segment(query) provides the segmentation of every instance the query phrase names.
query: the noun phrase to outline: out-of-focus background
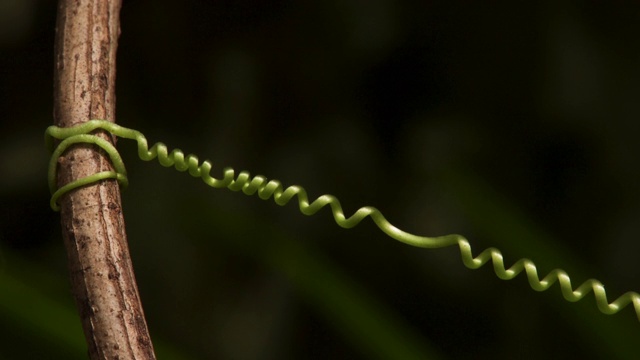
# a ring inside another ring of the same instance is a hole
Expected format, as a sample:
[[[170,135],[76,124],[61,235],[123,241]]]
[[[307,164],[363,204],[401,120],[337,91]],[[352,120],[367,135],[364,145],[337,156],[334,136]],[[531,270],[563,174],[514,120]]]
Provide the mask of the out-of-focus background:
[[[534,260],[543,274],[558,266],[568,271],[576,285],[592,276],[604,282],[611,300],[630,290],[640,290],[640,159],[640,20],[640,4],[544,1],[540,2],[386,1],[211,1],[125,0],[122,10],[122,32],[118,53],[117,122],[142,131],[149,138],[212,160],[216,177],[227,166],[306,187],[312,197],[328,193],[339,196],[348,214],[365,205],[377,206],[399,228],[422,235],[465,234],[475,253],[491,245],[502,249],[507,265],[524,256]],[[507,282],[497,279],[490,266],[474,271],[463,266],[457,248],[430,250],[408,247],[385,236],[368,219],[351,231],[337,227],[327,209],[307,218],[292,203],[284,207],[239,193],[211,189],[192,177],[136,158],[134,143],[123,140],[117,143],[128,168],[130,185],[122,197],[133,261],[151,333],[160,359],[567,359],[632,359],[640,351],[640,323],[630,307],[611,317],[598,312],[592,294],[577,304],[564,301],[557,286],[542,294],[532,290],[523,276]],[[86,348],[70,293],[58,214],[49,209],[43,131],[52,121],[52,71],[56,5],[54,1],[1,0],[0,5],[0,332],[1,359],[86,358]]]

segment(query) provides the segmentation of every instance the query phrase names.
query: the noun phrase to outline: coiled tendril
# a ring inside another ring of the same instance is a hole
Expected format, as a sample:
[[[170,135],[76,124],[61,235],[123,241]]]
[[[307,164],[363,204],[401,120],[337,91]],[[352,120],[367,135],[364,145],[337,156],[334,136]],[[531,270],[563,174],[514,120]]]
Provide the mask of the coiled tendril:
[[[234,191],[241,191],[249,196],[257,193],[262,200],[273,198],[276,204],[283,206],[297,196],[300,211],[306,215],[312,215],[328,204],[337,224],[344,228],[352,228],[368,216],[386,234],[394,239],[412,246],[432,249],[458,245],[464,265],[471,269],[478,269],[491,260],[496,274],[500,279],[506,280],[513,279],[524,270],[527,276],[530,286],[537,291],[547,290],[557,281],[566,300],[572,302],[580,301],[592,290],[600,312],[607,314],[615,314],[632,302],[639,321],[640,321],[640,294],[630,291],[624,294],[611,303],[608,302],[604,285],[596,279],[589,279],[574,290],[570,278],[566,272],[560,269],[553,270],[540,281],[536,266],[531,260],[524,258],[519,260],[507,270],[501,252],[496,248],[488,248],[474,258],[468,240],[461,235],[453,234],[436,237],[417,236],[401,230],[389,223],[379,210],[369,206],[360,208],[350,217],[345,216],[339,200],[331,195],[322,195],[310,203],[305,189],[300,186],[290,186],[286,188],[277,180],[268,180],[263,176],[250,176],[249,172],[243,171],[236,176],[233,168],[224,168],[222,180],[210,176],[212,165],[208,160],[200,163],[197,156],[190,154],[186,156],[178,148],[169,153],[165,144],[159,142],[149,148],[146,138],[138,131],[126,128],[104,120],[91,120],[80,125],[69,128],[60,128],[52,125],[46,130],[45,141],[49,149],[53,150],[53,139],[62,140],[53,153],[49,164],[48,181],[52,193],[51,206],[55,211],[60,210],[56,200],[70,190],[109,178],[117,179],[122,187],[127,185],[126,172],[122,160],[114,146],[108,142],[90,133],[97,129],[103,129],[114,135],[136,141],[138,146],[138,154],[141,159],[147,161],[157,158],[160,164],[166,167],[173,167],[182,172],[188,171],[190,175],[201,178],[207,185],[216,188],[227,188]],[[99,145],[109,155],[116,171],[101,172],[75,181],[56,190],[57,160],[71,144],[88,143]]]

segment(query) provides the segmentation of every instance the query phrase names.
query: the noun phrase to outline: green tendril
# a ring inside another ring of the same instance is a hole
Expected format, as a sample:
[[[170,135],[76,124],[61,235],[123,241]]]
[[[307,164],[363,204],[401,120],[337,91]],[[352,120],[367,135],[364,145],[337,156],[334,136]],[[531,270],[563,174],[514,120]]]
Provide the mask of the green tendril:
[[[52,193],[51,206],[55,211],[59,210],[58,199],[64,194],[74,189],[91,184],[104,179],[117,179],[122,187],[128,184],[123,161],[114,146],[107,141],[90,133],[97,129],[103,129],[116,136],[137,141],[138,155],[143,161],[150,161],[156,158],[161,165],[201,178],[204,183],[215,188],[227,188],[233,191],[241,191],[247,195],[257,194],[263,200],[273,199],[276,204],[283,206],[296,196],[301,213],[311,215],[328,205],[337,224],[344,228],[352,228],[369,216],[380,230],[392,238],[412,246],[432,249],[458,245],[464,266],[475,270],[492,261],[495,274],[501,279],[506,280],[513,279],[524,270],[530,285],[535,291],[545,291],[558,281],[563,296],[567,301],[577,302],[593,291],[598,309],[604,314],[615,314],[632,302],[637,317],[640,322],[640,294],[631,291],[625,293],[611,303],[608,302],[604,285],[595,279],[589,279],[574,290],[570,278],[566,272],[560,269],[553,270],[540,281],[536,266],[530,259],[522,258],[507,270],[504,264],[502,253],[497,248],[488,248],[474,258],[468,240],[460,235],[454,234],[436,237],[417,236],[401,230],[389,223],[379,210],[369,206],[361,208],[349,217],[345,216],[339,200],[331,195],[322,195],[310,203],[306,190],[300,186],[290,186],[285,189],[279,180],[268,180],[263,175],[251,177],[249,172],[243,171],[236,176],[232,168],[223,168],[223,179],[217,179],[209,175],[213,165],[208,161],[200,163],[197,156],[190,154],[186,156],[180,149],[174,149],[169,153],[165,144],[159,142],[149,148],[146,138],[138,131],[126,128],[104,120],[92,120],[69,129],[51,126],[45,131],[45,141],[49,149],[53,151],[48,174],[49,186]],[[94,144],[102,148],[111,158],[115,171],[102,172],[74,181],[56,190],[57,159],[72,145],[79,143]],[[53,150],[54,139],[62,140],[58,146]]]
[[[51,137],[59,139],[64,139],[53,152],[52,156],[49,163],[48,180],[49,189],[52,194],[50,205],[56,211],[60,210],[57,200],[64,194],[74,189],[105,179],[115,178],[124,189],[128,184],[124,163],[114,146],[109,142],[95,135],[85,134],[72,134],[67,131],[59,131],[62,130],[69,130],[53,127],[49,127],[45,139],[48,147],[51,148],[53,143]],[[103,149],[110,157],[116,171],[106,171],[91,175],[74,181],[56,190],[57,172],[57,160],[71,145],[80,143],[88,143],[97,145]]]

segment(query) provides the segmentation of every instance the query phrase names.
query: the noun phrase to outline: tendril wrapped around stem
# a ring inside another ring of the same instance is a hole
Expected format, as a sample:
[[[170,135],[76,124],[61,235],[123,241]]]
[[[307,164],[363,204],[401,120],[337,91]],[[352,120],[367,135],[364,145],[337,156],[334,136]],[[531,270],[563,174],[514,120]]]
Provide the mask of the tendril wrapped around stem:
[[[328,205],[337,224],[344,228],[352,228],[369,216],[380,230],[394,239],[412,246],[432,249],[458,245],[464,266],[476,270],[491,261],[496,274],[500,279],[507,280],[513,279],[524,270],[530,285],[535,291],[545,291],[558,281],[563,296],[567,301],[577,302],[593,291],[597,306],[604,314],[615,314],[631,303],[640,322],[640,294],[628,291],[611,303],[608,302],[604,285],[595,279],[588,279],[574,290],[570,278],[566,272],[560,269],[553,270],[540,280],[536,266],[531,260],[523,258],[507,269],[500,251],[495,248],[488,248],[474,258],[468,240],[460,235],[454,234],[436,237],[417,236],[401,230],[391,224],[378,209],[369,206],[361,208],[347,218],[338,199],[331,195],[323,195],[310,202],[304,187],[294,185],[285,188],[278,180],[270,180],[260,175],[252,177],[249,172],[243,171],[236,176],[233,168],[224,168],[222,179],[217,179],[209,175],[213,165],[208,161],[200,162],[197,156],[190,154],[186,156],[180,149],[174,149],[169,153],[165,144],[158,142],[149,148],[146,138],[138,131],[126,128],[104,120],[92,120],[72,128],[60,128],[52,125],[46,130],[45,139],[48,148],[53,151],[48,174],[49,186],[52,193],[51,206],[54,210],[59,211],[57,201],[63,194],[76,188],[109,178],[117,179],[122,187],[127,185],[126,172],[121,158],[114,146],[108,142],[90,133],[97,129],[103,129],[114,135],[137,141],[139,158],[148,162],[157,158],[160,164],[200,178],[208,185],[215,188],[227,188],[233,191],[241,191],[248,195],[257,194],[263,200],[273,199],[276,204],[284,206],[296,196],[301,213],[311,215]],[[67,148],[78,143],[90,143],[101,147],[112,160],[115,170],[91,175],[56,189],[57,160]],[[53,139],[62,140],[54,150]]]

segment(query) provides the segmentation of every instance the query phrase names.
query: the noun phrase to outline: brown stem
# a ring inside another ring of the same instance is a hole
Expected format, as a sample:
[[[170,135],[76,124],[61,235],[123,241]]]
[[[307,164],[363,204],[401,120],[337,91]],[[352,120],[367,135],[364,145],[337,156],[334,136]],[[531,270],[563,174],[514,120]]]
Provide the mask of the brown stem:
[[[63,236],[68,256],[73,293],[80,313],[91,359],[155,359],[154,353],[140,300],[128,249],[118,184],[113,180],[106,180],[71,192],[60,199]],[[115,66],[121,0],[59,0],[56,34],[54,95],[54,123],[61,127],[68,127],[93,119],[115,120]],[[69,149],[58,161],[58,186],[88,175],[112,169],[108,158],[93,146],[83,145]],[[100,135],[112,141],[105,133]]]

